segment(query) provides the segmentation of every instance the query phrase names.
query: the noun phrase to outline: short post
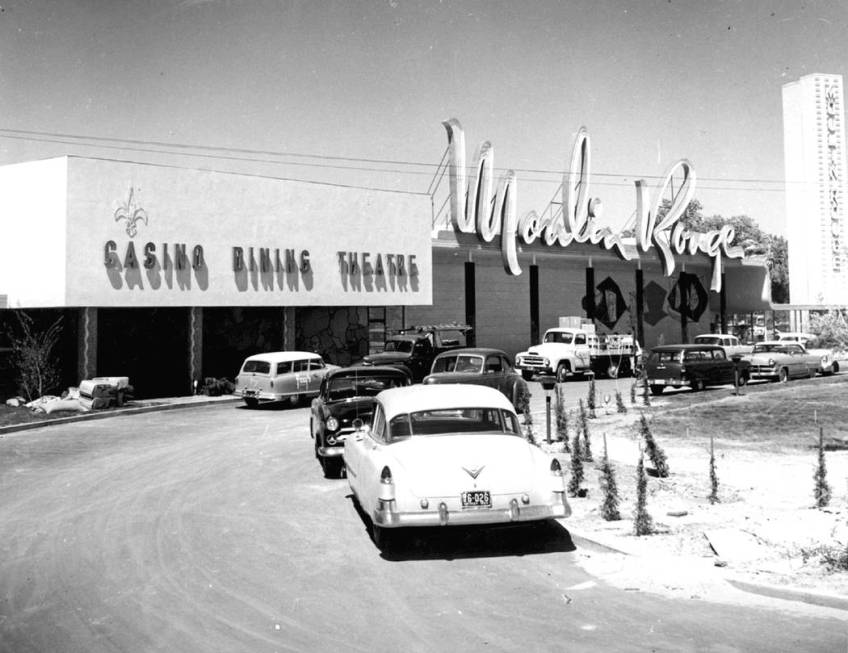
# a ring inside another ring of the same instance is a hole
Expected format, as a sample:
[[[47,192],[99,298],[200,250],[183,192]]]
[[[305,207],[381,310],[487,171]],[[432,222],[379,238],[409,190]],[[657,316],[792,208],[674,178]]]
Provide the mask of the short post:
[[[533,379],[540,383],[545,391],[546,399],[546,423],[547,427],[546,436],[546,440],[547,444],[551,444],[551,396],[556,384],[556,377],[551,375],[540,375]]]

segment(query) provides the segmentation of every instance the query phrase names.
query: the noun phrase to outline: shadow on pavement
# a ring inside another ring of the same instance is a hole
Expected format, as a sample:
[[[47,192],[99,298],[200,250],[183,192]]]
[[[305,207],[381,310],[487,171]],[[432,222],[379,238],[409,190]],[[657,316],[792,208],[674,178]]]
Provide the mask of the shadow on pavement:
[[[384,559],[391,561],[442,559],[447,560],[469,558],[512,556],[576,551],[576,547],[569,531],[558,522],[552,519],[543,521],[515,524],[435,527],[416,527],[390,530],[390,541],[381,548],[374,545]],[[362,520],[367,533],[372,533],[371,522],[352,495],[347,495]]]

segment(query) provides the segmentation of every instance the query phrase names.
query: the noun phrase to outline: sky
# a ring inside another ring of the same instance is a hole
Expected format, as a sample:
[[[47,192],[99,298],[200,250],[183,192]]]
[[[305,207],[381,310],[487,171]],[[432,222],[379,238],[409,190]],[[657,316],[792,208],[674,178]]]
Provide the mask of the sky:
[[[767,233],[786,234],[781,86],[810,73],[848,74],[848,3],[644,0],[639,2],[581,1],[420,0],[328,1],[317,0],[0,0],[0,165],[69,154],[168,164],[348,185],[426,193],[448,142],[441,121],[456,117],[465,129],[469,162],[481,141],[491,142],[497,171],[516,170],[519,213],[545,210],[569,164],[574,133],[584,125],[591,135],[592,193],[603,201],[605,221],[620,228],[635,211],[634,179],[654,182],[678,158],[691,160],[697,176],[695,193],[707,215],[750,215]]]

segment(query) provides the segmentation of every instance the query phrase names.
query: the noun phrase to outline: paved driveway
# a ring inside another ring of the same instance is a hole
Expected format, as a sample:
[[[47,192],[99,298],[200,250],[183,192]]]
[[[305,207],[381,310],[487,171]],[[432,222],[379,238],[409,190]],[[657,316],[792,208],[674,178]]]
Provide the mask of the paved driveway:
[[[310,449],[307,409],[251,410],[229,404],[76,423],[3,436],[0,448],[0,651],[280,651],[679,650],[845,650],[845,624],[826,613],[777,612],[691,600],[679,601],[608,586],[579,568],[579,556],[604,554],[576,546],[565,527],[555,522],[525,529],[440,531],[412,534],[394,558],[384,558],[369,539],[365,522],[351,504],[346,481],[324,479]]]

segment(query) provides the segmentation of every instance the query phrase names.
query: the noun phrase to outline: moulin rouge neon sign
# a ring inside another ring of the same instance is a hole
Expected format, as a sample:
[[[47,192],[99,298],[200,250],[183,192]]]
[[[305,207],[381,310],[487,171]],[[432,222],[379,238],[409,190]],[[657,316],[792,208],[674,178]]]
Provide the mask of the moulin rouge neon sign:
[[[665,275],[670,276],[676,267],[675,255],[703,253],[714,260],[711,287],[715,292],[721,289],[721,257],[742,258],[742,247],[731,246],[736,231],[728,224],[717,230],[701,233],[688,230],[679,222],[694,194],[695,172],[690,162],[682,158],[671,165],[657,187],[652,200],[644,180],[636,180],[636,246],[625,242],[625,236],[601,225],[602,201],[590,196],[590,143],[588,131],[583,127],[578,131],[573,147],[570,168],[563,174],[562,193],[562,210],[543,217],[531,210],[519,220],[516,213],[517,179],[513,170],[507,171],[499,183],[493,200],[494,171],[493,148],[488,141],[481,144],[475,157],[474,174],[466,173],[465,139],[462,127],[455,118],[442,123],[447,129],[449,148],[450,217],[458,231],[475,234],[487,243],[500,234],[502,258],[505,270],[512,275],[522,274],[517,255],[517,237],[528,245],[539,239],[549,246],[566,247],[573,242],[595,244],[614,251],[627,261],[639,257],[638,250],[645,252],[656,247]],[[658,215],[662,198],[671,186],[672,177],[677,174],[681,180],[668,211],[663,217]]]

